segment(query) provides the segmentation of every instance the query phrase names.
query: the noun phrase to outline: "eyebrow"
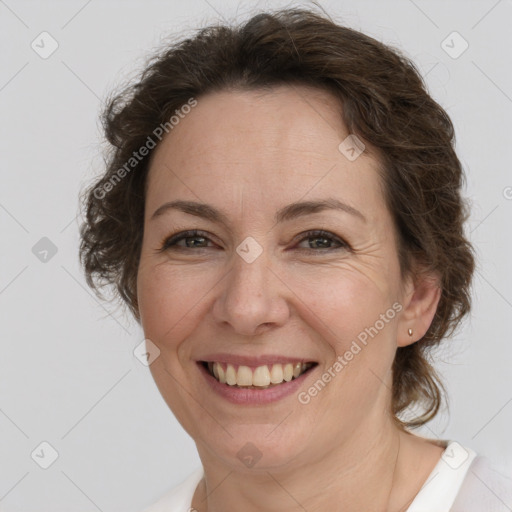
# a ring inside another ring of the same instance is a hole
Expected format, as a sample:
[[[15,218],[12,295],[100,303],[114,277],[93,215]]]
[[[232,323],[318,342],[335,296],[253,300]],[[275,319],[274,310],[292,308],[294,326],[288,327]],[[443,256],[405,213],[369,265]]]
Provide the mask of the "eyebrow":
[[[328,198],[321,200],[297,202],[289,204],[276,212],[274,219],[275,223],[280,223],[294,219],[303,216],[316,213],[327,210],[335,210],[344,212],[353,215],[366,223],[366,217],[357,209],[335,198]],[[166,212],[173,209],[208,220],[215,223],[222,224],[227,227],[229,224],[229,219],[225,214],[214,207],[205,203],[201,203],[192,201],[176,200],[174,201],[165,203],[156,210],[151,217],[151,221],[162,215]]]

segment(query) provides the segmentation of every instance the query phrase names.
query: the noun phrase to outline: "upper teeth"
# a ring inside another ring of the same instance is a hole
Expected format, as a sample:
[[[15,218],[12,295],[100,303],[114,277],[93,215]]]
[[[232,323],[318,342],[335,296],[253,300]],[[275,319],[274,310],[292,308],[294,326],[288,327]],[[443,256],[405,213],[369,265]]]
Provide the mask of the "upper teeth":
[[[297,377],[307,369],[312,366],[312,363],[301,363],[273,364],[270,369],[267,365],[260,366],[254,369],[243,365],[238,366],[238,370],[231,364],[223,365],[217,362],[209,362],[208,367],[211,373],[222,383],[226,383],[232,386],[253,386],[264,387],[273,384],[279,384],[285,381],[287,382]]]

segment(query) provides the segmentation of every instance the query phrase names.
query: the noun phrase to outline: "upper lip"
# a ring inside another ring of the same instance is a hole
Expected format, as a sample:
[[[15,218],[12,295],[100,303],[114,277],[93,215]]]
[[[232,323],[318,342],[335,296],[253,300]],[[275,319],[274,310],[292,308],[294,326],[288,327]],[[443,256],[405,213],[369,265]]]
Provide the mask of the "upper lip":
[[[260,366],[275,364],[298,363],[313,363],[317,362],[309,358],[299,358],[295,356],[275,355],[265,354],[256,356],[238,355],[230,353],[216,353],[212,354],[208,354],[196,360],[199,362],[217,362],[235,365],[242,365],[256,368]]]

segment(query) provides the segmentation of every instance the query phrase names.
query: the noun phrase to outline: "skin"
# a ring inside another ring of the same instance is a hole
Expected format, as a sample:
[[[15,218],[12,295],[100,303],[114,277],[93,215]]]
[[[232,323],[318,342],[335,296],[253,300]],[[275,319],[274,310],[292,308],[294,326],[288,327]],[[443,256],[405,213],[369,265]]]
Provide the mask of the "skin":
[[[195,442],[206,474],[194,493],[193,507],[200,512],[326,510],[360,511],[405,510],[441,456],[442,446],[399,429],[390,414],[391,368],[396,349],[421,338],[432,321],[440,295],[435,275],[416,280],[401,276],[393,221],[384,201],[375,151],[367,151],[351,162],[337,148],[349,133],[341,122],[339,102],[327,92],[303,86],[280,86],[268,91],[222,91],[197,98],[198,104],[162,141],[152,156],[146,199],[143,243],[137,281],[139,310],[144,333],[161,351],[149,368],[165,401]],[[296,392],[270,405],[233,405],[207,387],[195,361],[209,352],[224,352],[254,356],[265,353],[299,357],[319,363],[302,384],[301,391],[307,390],[350,346],[360,332],[373,324],[396,302],[403,308],[306,406],[298,401]],[[343,211],[326,210],[276,224],[274,213],[291,202],[335,197],[360,211],[367,220]],[[226,226],[173,209],[151,220],[152,213],[165,202],[180,199],[207,203],[224,212],[230,223]],[[260,243],[263,253],[249,264],[235,250],[248,235]],[[206,233],[167,250],[159,251],[165,237],[194,228]],[[249,441],[258,448],[262,458],[251,468],[245,466],[236,454]],[[304,238],[305,231],[323,229],[332,234],[333,239]],[[350,247],[337,244],[336,236]]]

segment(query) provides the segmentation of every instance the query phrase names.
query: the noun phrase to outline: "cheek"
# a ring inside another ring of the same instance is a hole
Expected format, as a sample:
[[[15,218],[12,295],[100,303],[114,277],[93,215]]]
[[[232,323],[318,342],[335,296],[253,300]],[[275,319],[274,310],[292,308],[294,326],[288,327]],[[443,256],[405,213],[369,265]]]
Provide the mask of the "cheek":
[[[209,291],[213,291],[216,280],[211,274],[197,269],[188,269],[183,266],[172,266],[164,264],[149,266],[139,272],[137,281],[139,306],[142,324],[146,337],[150,339],[162,349],[175,348],[176,343],[186,338],[196,326],[205,305],[209,299]]]
[[[300,300],[297,304],[303,304],[303,313],[308,316],[319,332],[327,333],[326,339],[330,339],[332,345],[343,349],[346,345],[347,340],[355,337],[366,328],[372,326],[393,304],[393,291],[389,288],[381,277],[377,279],[365,269],[360,266],[345,264],[343,266],[312,270],[311,272],[297,272],[293,275],[289,272],[286,277],[286,281]]]
[[[310,334],[319,344],[323,345],[325,354],[324,369],[339,378],[335,379],[339,390],[358,388],[357,395],[364,390],[380,382],[375,376],[385,379],[392,362],[396,348],[396,317],[401,305],[391,299],[392,293],[379,282],[372,281],[363,272],[338,268],[338,272],[327,273],[296,279],[294,287],[297,296],[301,297],[299,315],[311,330]],[[370,369],[374,374],[373,378]]]
[[[391,385],[389,378],[396,345],[394,336],[397,312],[387,294],[383,294],[381,283],[374,283],[361,272],[334,271],[330,273],[318,273],[313,280],[311,275],[299,279],[295,276],[294,290],[301,301],[295,301],[299,308],[300,324],[308,327],[303,336],[309,336],[321,349],[322,359],[322,371],[318,373],[316,380],[302,390],[302,399],[310,399],[316,425],[332,425],[333,416],[344,418],[343,422],[331,427],[333,432],[344,428],[347,433],[366,417],[387,392]]]

